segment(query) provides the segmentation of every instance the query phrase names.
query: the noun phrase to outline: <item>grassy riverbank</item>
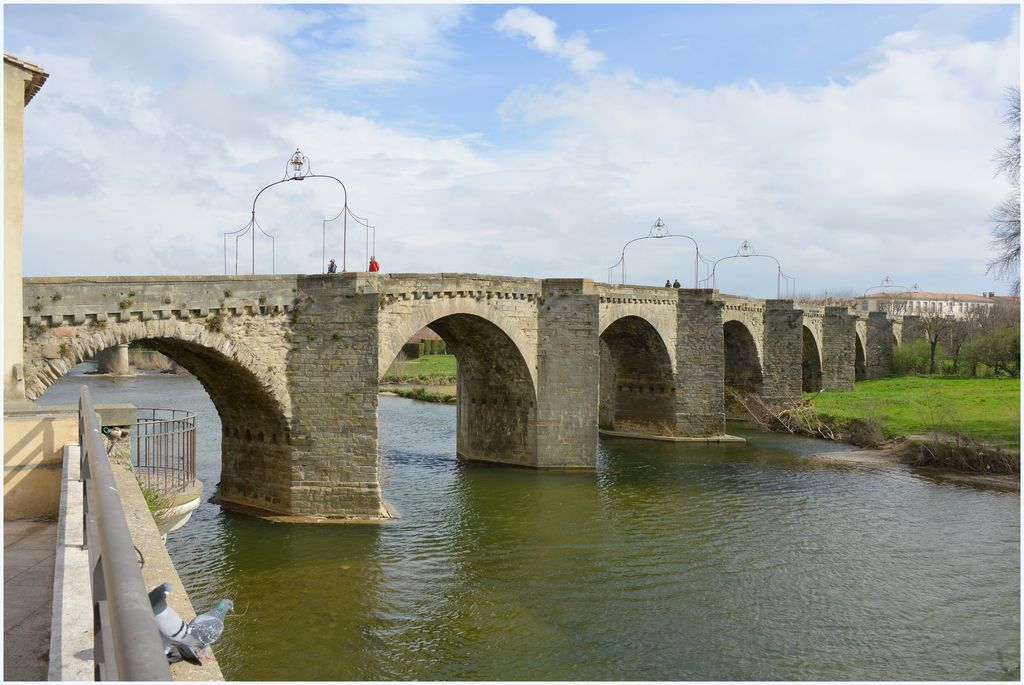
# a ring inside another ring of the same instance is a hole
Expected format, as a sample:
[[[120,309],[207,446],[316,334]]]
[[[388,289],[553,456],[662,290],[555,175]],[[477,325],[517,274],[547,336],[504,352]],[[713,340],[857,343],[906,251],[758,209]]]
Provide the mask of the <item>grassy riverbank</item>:
[[[854,391],[822,393],[812,398],[813,406],[820,416],[840,424],[856,419],[878,421],[887,437],[951,435],[960,434],[988,444],[1020,450],[1020,380],[1011,378],[975,378],[944,376],[904,376],[858,382]]]
[[[404,360],[400,359],[395,361],[388,370],[384,377],[387,381],[400,383],[423,382],[435,383],[442,382],[454,382],[456,377],[456,359],[454,355],[427,355],[414,359]]]

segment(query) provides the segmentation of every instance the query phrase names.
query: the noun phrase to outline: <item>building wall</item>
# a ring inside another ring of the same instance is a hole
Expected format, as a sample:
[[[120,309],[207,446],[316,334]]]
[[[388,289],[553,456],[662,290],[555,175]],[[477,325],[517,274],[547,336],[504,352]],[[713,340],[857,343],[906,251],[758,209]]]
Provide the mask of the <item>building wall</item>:
[[[951,294],[937,294],[933,297],[902,297],[873,297],[861,298],[855,302],[855,311],[861,314],[880,311],[889,312],[898,315],[916,316],[939,315],[960,319],[968,317],[973,310],[989,310],[995,303],[994,299],[973,295]]]
[[[62,452],[65,444],[78,444],[77,408],[70,408],[65,411],[55,410],[5,414],[4,424],[4,520],[56,516],[59,509],[63,457]]]
[[[22,363],[22,253],[24,178],[24,101],[25,84],[31,77],[31,73],[5,60],[4,67],[4,342],[3,350],[4,368],[4,404],[24,399],[24,384],[17,371]]]

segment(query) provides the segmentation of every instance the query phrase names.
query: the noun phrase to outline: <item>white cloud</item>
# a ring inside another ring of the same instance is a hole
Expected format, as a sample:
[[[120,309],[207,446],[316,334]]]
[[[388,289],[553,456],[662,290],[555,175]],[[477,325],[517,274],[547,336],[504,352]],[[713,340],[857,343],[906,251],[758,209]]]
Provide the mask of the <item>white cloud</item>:
[[[440,70],[456,52],[444,36],[464,20],[468,9],[458,5],[355,5],[340,15],[341,23],[330,33],[330,42],[340,46],[314,58],[316,76],[332,86],[345,88],[401,84],[408,83]]]
[[[750,239],[759,251],[780,257],[784,272],[797,275],[804,288],[823,288],[830,284],[873,284],[889,273],[934,288],[983,289],[989,214],[1008,188],[993,176],[992,152],[1006,134],[999,122],[1005,85],[1018,82],[1019,38],[1016,32],[997,42],[958,41],[938,47],[918,37],[887,40],[869,69],[844,83],[804,89],[762,88],[755,84],[722,86],[709,90],[685,88],[670,80],[644,81],[627,72],[597,76],[579,85],[564,85],[547,92],[522,90],[510,96],[502,108],[508,122],[550,126],[543,156],[557,159],[565,173],[594,189],[594,196],[578,209],[593,216],[618,209],[632,218],[630,227],[607,224],[608,243],[640,235],[659,213],[673,229],[696,236],[704,251],[719,257],[731,254],[742,239]],[[669,256],[661,242],[636,258],[651,265],[650,283],[669,275],[672,261],[686,259],[678,249]],[[751,285],[740,280],[718,285],[746,292]]]
[[[887,275],[934,290],[998,289],[983,272],[989,253],[987,216],[1008,188],[994,176],[993,151],[1006,137],[1001,122],[1004,86],[1019,81],[1019,32],[997,41],[972,41],[946,34],[938,41],[922,28],[885,40],[848,79],[815,88],[766,88],[750,82],[697,90],[668,79],[649,80],[626,71],[600,73],[545,91],[523,89],[510,95],[501,110],[509,123],[527,130],[533,143],[506,149],[480,134],[441,136],[393,127],[334,105],[296,74],[315,75],[317,58],[294,46],[314,29],[335,40],[339,24],[324,13],[260,6],[237,15],[219,6],[190,17],[189,8],[131,9],[135,23],[97,22],[83,34],[54,25],[54,42],[18,55],[47,68],[52,77],[26,110],[26,275],[222,273],[224,233],[246,224],[254,193],[283,175],[285,159],[298,146],[313,159],[315,171],[343,179],[352,209],[377,225],[377,253],[385,271],[451,271],[604,279],[626,241],[645,232],[660,215],[674,232],[693,235],[711,258],[733,254],[742,239],[779,258],[802,290],[868,287]],[[365,76],[367,84],[397,83],[441,66],[451,51],[445,32],[465,19],[463,11],[385,7],[352,9],[355,32],[332,56],[372,45],[388,50],[386,26],[405,31]],[[259,222],[276,237],[276,272],[320,272],[322,220],[339,209],[337,184],[324,182],[280,185],[260,197]],[[682,241],[647,241],[630,249],[629,280],[659,285],[668,277],[692,280],[692,250]],[[502,18],[545,51],[568,59],[589,53],[586,43],[561,40],[553,22],[528,10]],[[734,259],[718,284],[725,292],[775,295],[772,270]],[[340,229],[332,225],[327,256],[340,257]],[[255,46],[253,62],[227,54],[237,45]],[[269,271],[269,250],[258,243],[258,271]],[[351,269],[365,256],[353,240],[349,254]],[[114,44],[125,54],[119,61],[99,52]],[[358,80],[358,71],[332,71],[332,77]],[[397,26],[404,10],[414,12],[407,27]],[[245,242],[240,268],[249,269]]]
[[[589,48],[589,41],[585,36],[577,35],[565,40],[559,38],[557,34],[557,24],[550,19],[524,7],[519,7],[507,11],[499,20],[494,23],[494,28],[500,32],[513,37],[524,37],[528,39],[530,47],[544,53],[555,55],[569,60],[573,69],[578,72],[586,73],[596,68],[605,58],[603,53]]]

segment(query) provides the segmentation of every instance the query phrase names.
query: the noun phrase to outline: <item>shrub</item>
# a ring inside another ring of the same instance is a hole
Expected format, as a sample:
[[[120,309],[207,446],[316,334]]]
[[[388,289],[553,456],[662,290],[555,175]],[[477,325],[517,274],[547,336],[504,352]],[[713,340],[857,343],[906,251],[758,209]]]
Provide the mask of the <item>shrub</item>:
[[[928,374],[929,370],[931,349],[926,339],[915,339],[893,348],[893,370],[895,374],[900,375],[918,374],[923,375]],[[936,366],[940,366],[944,360],[941,349],[936,349]]]
[[[845,428],[847,435],[847,441],[852,444],[857,446],[871,448],[879,447],[886,442],[886,437],[881,425],[881,421],[877,418],[869,417],[862,419],[851,419],[847,424]]]
[[[219,333],[223,332],[223,319],[220,314],[210,314],[206,320],[206,327],[209,332]]]
[[[987,445],[958,433],[953,440],[923,441],[909,441],[903,445],[899,451],[900,458],[913,466],[927,466],[953,469],[964,472],[1006,474],[1020,474],[1020,456],[1004,449]]]

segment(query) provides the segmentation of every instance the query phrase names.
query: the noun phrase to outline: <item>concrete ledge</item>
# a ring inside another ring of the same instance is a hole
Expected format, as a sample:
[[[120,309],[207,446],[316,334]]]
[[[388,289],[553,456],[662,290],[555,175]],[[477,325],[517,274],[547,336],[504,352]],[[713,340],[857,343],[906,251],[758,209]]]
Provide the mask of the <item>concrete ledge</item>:
[[[64,477],[62,485],[56,556],[48,681],[92,681],[94,677],[93,642],[93,609],[89,588],[91,584],[88,553],[84,548],[83,512],[84,504],[84,491],[80,473],[80,454],[78,445],[70,445],[64,448]],[[143,559],[142,574],[146,588],[151,589],[164,582],[171,582],[173,589],[166,602],[185,620],[191,620],[196,614],[177,572],[165,548],[162,535],[150,512],[131,468],[122,462],[112,461],[111,466],[133,542]],[[170,666],[174,681],[224,681],[216,659],[212,658],[199,667],[183,662]]]
[[[67,445],[63,452],[63,465],[65,476],[62,481],[55,560],[48,681],[94,681],[93,638],[93,614],[90,594],[87,590],[90,586],[88,552],[84,549],[83,502],[84,493],[80,473],[80,453],[78,445]]]
[[[99,404],[95,405],[96,411],[100,418],[100,422],[102,426],[133,426],[137,421],[137,415],[138,411],[134,404],[122,403],[120,404]]]
[[[690,437],[679,437],[642,434],[621,432],[599,429],[599,434],[612,437],[682,443],[746,443],[744,438],[725,434],[712,436]]]
[[[202,504],[203,483],[197,479],[193,485],[182,492],[171,496],[159,513],[157,524],[159,532],[164,535],[181,527],[190,519],[192,514]]]
[[[131,467],[125,463],[112,460],[111,467],[134,544],[143,558],[142,575],[147,591],[165,582],[170,582],[173,590],[167,598],[167,604],[177,612],[186,622],[191,620],[196,614],[180,578],[164,545],[163,536],[149,510]],[[223,681],[224,677],[215,659],[211,659],[198,666],[182,662],[170,665],[173,681]]]

